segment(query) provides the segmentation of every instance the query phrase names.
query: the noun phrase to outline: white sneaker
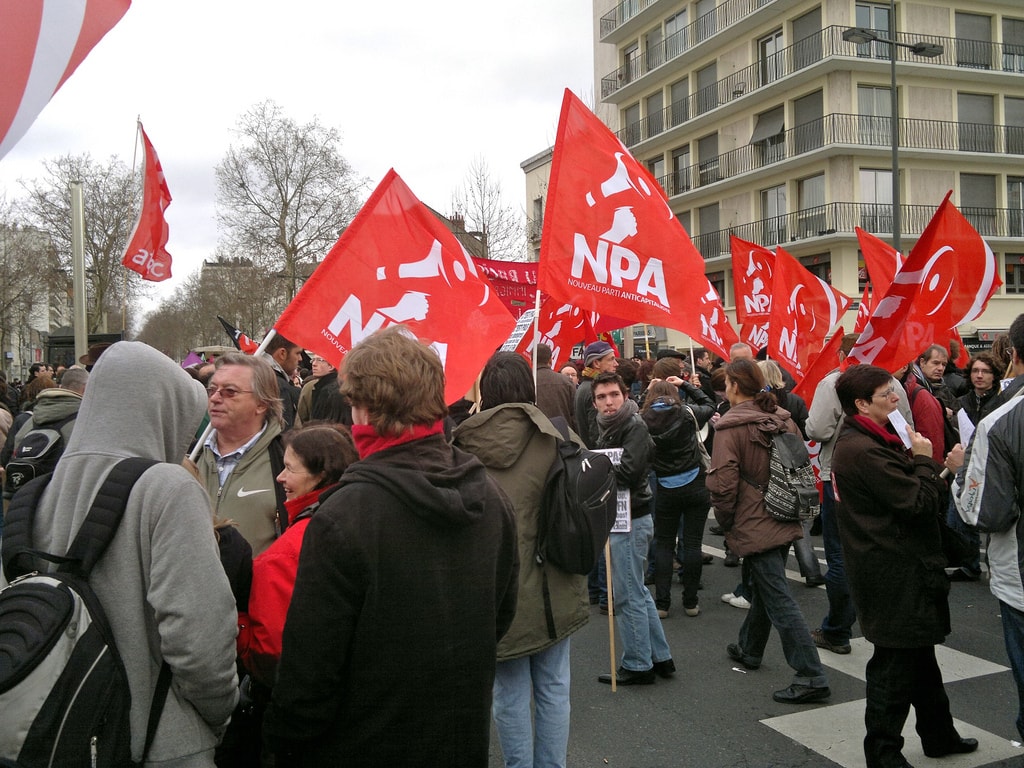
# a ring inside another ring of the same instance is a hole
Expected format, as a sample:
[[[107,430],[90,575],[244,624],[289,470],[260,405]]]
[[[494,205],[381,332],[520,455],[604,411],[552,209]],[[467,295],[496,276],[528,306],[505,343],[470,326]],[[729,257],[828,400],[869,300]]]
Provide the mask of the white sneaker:
[[[741,596],[734,596],[728,601],[731,606],[736,608],[745,609],[750,609],[751,605],[749,601],[745,598]]]
[[[720,599],[722,603],[730,604],[732,600],[736,597],[733,592],[729,592],[722,595]]]

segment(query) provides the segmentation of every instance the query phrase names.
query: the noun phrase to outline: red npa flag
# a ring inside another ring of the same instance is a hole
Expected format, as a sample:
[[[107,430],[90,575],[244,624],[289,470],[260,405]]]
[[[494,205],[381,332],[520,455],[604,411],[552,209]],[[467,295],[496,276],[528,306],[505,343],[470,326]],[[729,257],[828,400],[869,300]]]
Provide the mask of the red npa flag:
[[[165,248],[168,238],[168,227],[163,213],[172,201],[159,159],[140,122],[139,128],[144,144],[144,184],[143,199],[138,221],[121,262],[125,267],[140,274],[144,280],[159,282],[171,277],[171,256]]]
[[[737,322],[744,325],[760,323],[766,324],[770,316],[775,256],[773,252],[763,247],[731,235],[730,242]]]
[[[904,263],[904,257],[890,245],[868,232],[856,227],[856,232],[861,252],[875,296],[883,296],[888,289],[897,273]]]
[[[801,397],[810,405],[819,383],[825,376],[839,365],[839,354],[844,334],[840,328],[823,348],[810,362],[803,378],[797,384],[791,392]]]
[[[618,138],[570,92],[566,90],[554,149],[541,248],[539,286],[559,301],[591,311],[684,331],[707,348],[727,358],[729,346],[738,338],[729,324],[718,296],[705,276],[704,261],[673,214],[663,191],[646,169],[637,162]]]
[[[850,299],[810,272],[781,247],[776,247],[775,272],[772,292],[774,296],[769,327],[768,354],[799,380],[807,374],[812,353],[822,347],[828,334],[836,325],[850,303]]]
[[[945,197],[883,298],[875,304],[871,317],[849,355],[850,362],[873,364],[892,371],[911,360],[935,340],[947,340],[959,324],[972,321],[981,315],[989,299],[1002,283],[994,256],[988,245],[950,201],[951,190]]]
[[[401,323],[436,350],[445,367],[447,402],[456,402],[469,390],[488,358],[509,336],[516,322],[479,272],[473,260],[450,231],[414,195],[395,172],[391,169],[320,265],[274,324],[277,332],[338,366],[348,350],[378,329]]]
[[[25,133],[51,98],[104,35],[124,16],[130,5],[130,0],[0,0],[0,101],[0,159],[4,156]]]
[[[862,332],[870,317],[872,309],[871,300],[871,294],[869,285],[865,285],[864,291],[862,297],[858,310],[853,332],[859,334]]]
[[[549,297],[542,302],[537,327],[540,343],[548,345],[552,351],[551,367],[557,370],[558,364],[568,359],[574,345],[596,337],[591,321],[592,314],[571,305],[563,303]],[[528,356],[534,348],[534,333],[532,327],[518,343],[515,351]]]

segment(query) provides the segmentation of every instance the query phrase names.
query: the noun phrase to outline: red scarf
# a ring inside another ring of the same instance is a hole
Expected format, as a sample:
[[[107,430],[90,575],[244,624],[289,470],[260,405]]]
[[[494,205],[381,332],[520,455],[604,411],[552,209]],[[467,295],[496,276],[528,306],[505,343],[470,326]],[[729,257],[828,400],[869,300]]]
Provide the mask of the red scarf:
[[[287,512],[289,524],[293,523],[295,519],[298,515],[317,501],[319,496],[325,489],[323,488],[316,488],[300,496],[285,501],[285,508]]]
[[[880,425],[872,419],[861,414],[853,415],[853,420],[865,431],[879,439],[890,446],[905,452],[906,448],[900,437],[893,432],[889,430],[889,425],[884,426]]]
[[[364,459],[376,452],[435,434],[443,434],[443,421],[440,420],[431,425],[417,425],[397,436],[385,436],[379,435],[372,425],[352,425],[351,434],[359,455],[360,459]]]

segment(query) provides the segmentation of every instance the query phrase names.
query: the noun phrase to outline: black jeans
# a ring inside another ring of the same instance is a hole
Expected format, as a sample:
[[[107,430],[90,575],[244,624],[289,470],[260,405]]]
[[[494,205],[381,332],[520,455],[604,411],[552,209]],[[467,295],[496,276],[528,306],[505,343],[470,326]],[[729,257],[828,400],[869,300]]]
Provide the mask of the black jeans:
[[[683,538],[682,576],[683,580],[683,603],[686,608],[696,607],[698,603],[698,591],[702,570],[702,557],[701,546],[705,524],[710,506],[710,495],[704,484],[704,475],[702,473],[690,483],[679,488],[658,487],[655,499],[655,602],[658,609],[668,610],[671,603],[671,585],[677,533],[682,518]]]
[[[867,768],[892,768],[906,764],[901,752],[904,742],[901,734],[912,704],[917,716],[916,729],[925,749],[939,751],[960,739],[954,725],[933,646],[914,648],[888,648],[876,645],[866,668],[867,697],[865,713],[866,734],[864,744]]]

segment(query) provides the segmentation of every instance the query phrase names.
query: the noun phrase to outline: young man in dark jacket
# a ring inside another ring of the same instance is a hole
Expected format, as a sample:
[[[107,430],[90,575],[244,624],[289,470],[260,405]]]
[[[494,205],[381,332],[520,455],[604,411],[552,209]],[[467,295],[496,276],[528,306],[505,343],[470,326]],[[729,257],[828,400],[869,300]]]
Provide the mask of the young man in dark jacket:
[[[348,467],[336,491],[325,496],[304,537],[293,596],[284,631],[282,657],[264,732],[280,766],[478,766],[487,764],[497,643],[507,631],[515,614],[518,566],[513,508],[477,458],[445,443],[444,373],[439,357],[398,325],[372,335],[349,352],[343,364],[343,392],[352,403],[353,435],[361,460]]]

